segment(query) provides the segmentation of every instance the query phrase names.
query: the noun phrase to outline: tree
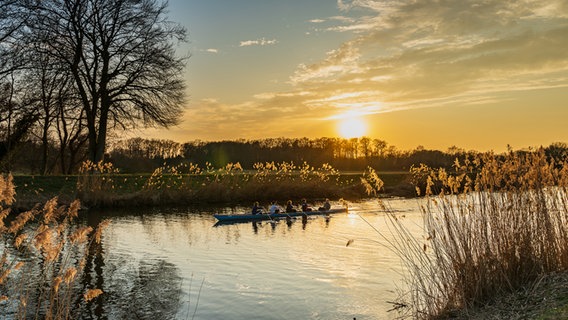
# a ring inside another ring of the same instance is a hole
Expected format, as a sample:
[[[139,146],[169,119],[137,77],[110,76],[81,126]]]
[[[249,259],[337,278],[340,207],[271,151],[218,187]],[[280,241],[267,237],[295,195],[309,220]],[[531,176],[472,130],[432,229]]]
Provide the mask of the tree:
[[[25,18],[21,13],[19,3],[20,0],[0,0],[0,80],[7,75],[17,69],[19,59],[15,59],[13,42],[14,36],[22,26]]]
[[[13,150],[16,146],[24,141],[38,119],[38,115],[33,106],[33,102],[24,97],[24,93],[20,90],[23,86],[17,83],[19,78],[16,71],[11,71],[5,82],[0,82],[0,161],[5,159]]]
[[[27,7],[34,12],[34,18],[28,21],[28,42],[42,42],[29,48],[44,48],[42,54],[49,55],[70,72],[72,84],[80,100],[80,106],[86,122],[88,141],[88,159],[94,162],[103,161],[108,131],[115,128],[126,129],[140,126],[151,127],[168,127],[177,123],[181,115],[185,86],[182,75],[186,59],[177,57],[175,51],[175,44],[186,39],[185,28],[166,19],[165,15],[167,4],[149,0],[45,0],[31,4]]]
[[[376,156],[380,158],[384,157],[387,149],[388,144],[386,141],[378,139],[373,139],[372,143],[374,148],[375,153],[375,157]]]
[[[371,154],[371,139],[368,137],[364,137],[366,136],[359,138],[359,142],[361,147],[361,152],[362,152],[365,159],[369,158]]]

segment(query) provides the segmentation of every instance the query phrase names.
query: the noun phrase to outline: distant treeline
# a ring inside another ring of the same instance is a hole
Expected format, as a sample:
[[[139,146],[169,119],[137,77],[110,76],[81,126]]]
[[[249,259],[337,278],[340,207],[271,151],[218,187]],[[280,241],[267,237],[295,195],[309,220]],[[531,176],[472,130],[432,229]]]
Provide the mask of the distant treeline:
[[[243,169],[253,169],[254,163],[279,162],[292,162],[299,165],[304,162],[317,167],[327,163],[342,171],[363,171],[369,166],[381,171],[407,171],[413,166],[424,164],[433,168],[451,168],[456,159],[462,160],[480,153],[476,151],[469,151],[456,147],[452,147],[445,151],[435,150],[428,150],[420,146],[412,150],[402,151],[382,140],[364,137],[351,139],[333,138],[319,138],[315,139],[301,138],[281,138],[254,140],[242,140],[206,142],[197,140],[185,143],[178,143],[168,140],[149,140],[138,138],[119,141],[113,144],[108,159],[122,172],[148,172],[164,165],[177,165],[183,163],[194,163],[202,167],[211,166],[216,168],[223,167],[230,163],[240,163]],[[568,155],[568,145],[564,143],[555,143],[545,148],[547,155],[564,161]],[[515,152],[531,152],[528,150]]]
[[[449,152],[444,152],[419,148],[410,152],[403,152],[388,144],[382,140],[363,137],[350,139],[330,138],[307,139],[280,138],[256,140],[216,141],[211,142],[195,141],[182,144],[167,140],[148,140],[137,138],[121,141],[114,144],[109,156],[110,161],[123,172],[146,172],[163,165],[175,165],[185,162],[195,163],[201,166],[223,167],[230,163],[240,163],[243,169],[252,169],[255,163],[276,162],[274,163],[291,162],[298,164],[307,163],[313,166],[320,166],[326,163],[337,169],[347,171],[363,171],[367,166],[378,167],[382,170],[395,171],[407,171],[413,163],[424,163],[436,167],[451,165],[457,153],[465,151],[456,148]]]
[[[243,169],[254,169],[254,163],[289,162],[299,165],[305,162],[316,167],[326,163],[341,171],[363,171],[369,166],[381,171],[407,171],[413,166],[424,164],[434,168],[451,168],[456,159],[462,160],[480,153],[451,146],[447,151],[428,150],[420,146],[412,150],[400,150],[383,140],[364,137],[350,139],[334,138],[276,138],[253,140],[202,141],[198,140],[185,143],[179,143],[171,140],[134,138],[112,142],[105,156],[106,161],[110,162],[123,173],[139,173],[150,172],[165,165],[173,166],[185,163],[194,163],[203,168],[207,166],[217,168],[223,167],[230,163],[239,163]],[[57,144],[50,144],[46,164],[42,164],[38,159],[43,147],[41,141],[28,140],[14,149],[9,161],[3,163],[4,170],[26,174],[42,174],[43,168],[47,168],[44,174],[71,174],[77,172],[82,162],[87,159],[84,146],[73,149],[71,156],[61,157]],[[568,156],[568,144],[559,142],[543,148],[547,155],[558,160],[566,160]],[[530,152],[530,150],[520,150],[515,152]]]

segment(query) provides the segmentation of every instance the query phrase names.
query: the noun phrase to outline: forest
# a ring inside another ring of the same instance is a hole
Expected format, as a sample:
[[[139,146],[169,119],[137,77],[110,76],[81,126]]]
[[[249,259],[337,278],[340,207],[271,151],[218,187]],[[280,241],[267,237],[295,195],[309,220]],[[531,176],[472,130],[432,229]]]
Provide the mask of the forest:
[[[408,172],[412,166],[426,165],[432,168],[442,168],[451,169],[457,159],[461,161],[467,157],[472,158],[481,152],[452,147],[445,151],[429,150],[419,146],[412,150],[401,150],[383,140],[364,137],[351,139],[333,138],[319,138],[315,139],[301,138],[278,138],[257,140],[207,141],[196,140],[184,143],[179,143],[171,140],[134,138],[111,141],[105,156],[106,162],[110,162],[121,173],[150,173],[160,167],[193,163],[202,167],[222,168],[231,163],[239,163],[244,170],[252,170],[256,163],[285,162],[301,165],[304,161],[315,168],[327,163],[337,170],[363,172],[368,166],[380,171],[401,172]],[[56,175],[77,173],[82,162],[88,159],[86,146],[81,144],[73,145],[64,155],[60,151],[60,146],[54,141],[48,144],[48,148],[44,151],[44,146],[31,132],[23,141],[15,145],[1,162],[2,170],[31,175]],[[568,159],[568,143],[557,142],[543,148],[546,155],[559,162]],[[508,152],[527,153],[533,150],[510,150]]]

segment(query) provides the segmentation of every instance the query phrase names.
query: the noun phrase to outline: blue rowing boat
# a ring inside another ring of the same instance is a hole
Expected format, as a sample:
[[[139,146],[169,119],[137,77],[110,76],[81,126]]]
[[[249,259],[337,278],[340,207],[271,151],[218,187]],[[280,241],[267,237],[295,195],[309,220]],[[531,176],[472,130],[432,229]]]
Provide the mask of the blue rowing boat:
[[[348,211],[346,207],[340,208],[334,208],[327,210],[314,210],[312,211],[283,213],[267,214],[232,214],[228,215],[220,214],[214,214],[214,217],[220,222],[245,222],[252,221],[271,220],[275,220],[296,217],[305,217],[313,215],[324,215],[340,213],[344,213]]]

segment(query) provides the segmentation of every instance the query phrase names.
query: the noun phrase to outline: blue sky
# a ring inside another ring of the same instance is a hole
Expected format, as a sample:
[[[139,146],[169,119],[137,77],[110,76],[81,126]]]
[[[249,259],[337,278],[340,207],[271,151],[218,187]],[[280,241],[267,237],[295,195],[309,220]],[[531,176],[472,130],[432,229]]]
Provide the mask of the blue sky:
[[[192,99],[207,98],[218,96],[221,87],[223,91],[223,101],[230,103],[237,103],[263,91],[278,90],[289,81],[289,77],[299,64],[324,58],[326,53],[350,37],[346,35],[318,32],[311,20],[338,15],[337,4],[333,1],[314,0],[310,1],[256,1],[252,0],[236,1],[227,0],[199,1],[175,0],[169,1],[172,20],[179,22],[186,26],[189,32],[189,42],[186,51],[192,54],[188,67],[189,91]]]
[[[169,130],[148,130],[143,134],[184,142],[192,140],[253,139],[271,137],[315,137],[346,135],[338,129],[347,121],[365,129],[356,133],[383,140],[402,149],[410,149],[419,145],[442,150],[453,145],[467,149],[502,151],[509,145],[518,148],[568,141],[568,131],[563,123],[568,114],[568,3],[563,0],[484,1],[464,0],[371,0],[333,1],[171,0],[169,4],[171,19],[187,27],[189,43],[180,49],[180,53],[191,53],[187,69],[188,103],[182,124]]]

